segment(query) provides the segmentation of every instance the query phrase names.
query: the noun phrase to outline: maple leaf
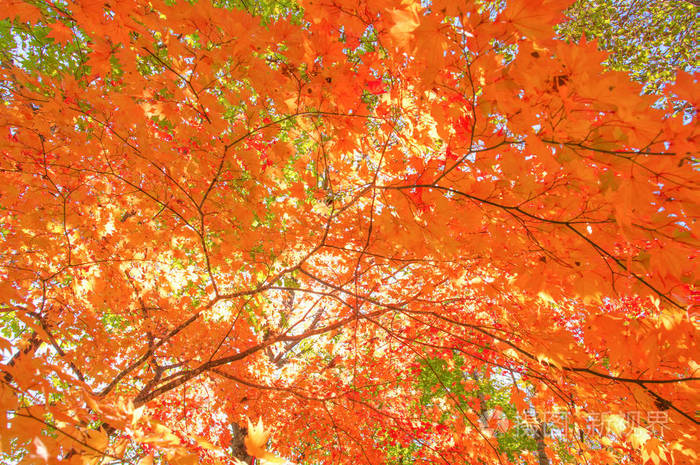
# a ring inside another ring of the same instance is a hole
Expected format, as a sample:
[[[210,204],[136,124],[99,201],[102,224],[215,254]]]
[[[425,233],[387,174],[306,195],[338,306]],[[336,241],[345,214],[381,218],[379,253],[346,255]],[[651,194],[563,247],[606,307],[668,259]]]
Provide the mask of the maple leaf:
[[[69,42],[73,39],[74,35],[72,30],[61,23],[56,22],[50,25],[50,31],[47,36],[54,39],[59,43],[64,44]]]
[[[6,2],[0,17],[9,19],[13,19],[17,17],[22,21],[27,21],[32,25],[43,18],[42,11],[36,6],[20,0],[12,0],[7,2]]]
[[[248,421],[247,434],[245,438],[245,445],[247,453],[252,456],[271,463],[283,463],[286,461],[265,449],[268,440],[272,432],[265,429],[261,418],[259,418],[257,424],[253,425],[249,418]]]
[[[696,72],[692,74],[682,70],[679,70],[676,77],[675,85],[673,89],[680,97],[688,101],[696,108],[700,105],[700,92],[698,89],[698,80]]]
[[[418,12],[416,4],[411,4],[402,9],[394,9],[389,13],[393,23],[390,28],[389,32],[391,36],[395,41],[397,45],[403,48],[407,48],[413,37],[413,33],[419,25]]]
[[[386,92],[386,88],[382,80],[383,79],[378,79],[374,80],[371,80],[367,81],[367,86],[371,94],[378,95],[385,93],[383,92]]]

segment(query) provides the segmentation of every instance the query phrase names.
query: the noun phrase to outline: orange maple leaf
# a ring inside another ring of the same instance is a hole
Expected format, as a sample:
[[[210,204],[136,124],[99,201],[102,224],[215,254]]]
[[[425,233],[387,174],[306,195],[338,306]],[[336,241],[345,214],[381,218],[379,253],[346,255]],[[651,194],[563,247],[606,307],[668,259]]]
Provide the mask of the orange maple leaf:
[[[56,22],[50,25],[50,31],[47,36],[54,39],[57,43],[64,44],[68,43],[74,38],[74,34],[72,30],[61,23]]]

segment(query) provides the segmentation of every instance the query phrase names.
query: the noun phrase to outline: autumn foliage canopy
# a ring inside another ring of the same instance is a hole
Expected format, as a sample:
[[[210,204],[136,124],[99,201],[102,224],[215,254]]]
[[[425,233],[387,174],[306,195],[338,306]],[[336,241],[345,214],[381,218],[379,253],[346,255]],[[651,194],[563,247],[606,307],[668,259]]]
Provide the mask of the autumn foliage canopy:
[[[317,464],[698,463],[698,319],[692,308],[697,282],[697,120],[698,88],[693,75],[680,71],[661,97],[647,95],[624,73],[606,70],[596,44],[555,39],[554,29],[568,3],[560,0],[510,0],[490,4],[470,1],[308,0],[292,3],[164,0],[0,1],[6,45],[0,58],[0,350],[0,432],[3,461],[43,464],[233,464],[230,445],[247,425],[246,452],[260,461]]]

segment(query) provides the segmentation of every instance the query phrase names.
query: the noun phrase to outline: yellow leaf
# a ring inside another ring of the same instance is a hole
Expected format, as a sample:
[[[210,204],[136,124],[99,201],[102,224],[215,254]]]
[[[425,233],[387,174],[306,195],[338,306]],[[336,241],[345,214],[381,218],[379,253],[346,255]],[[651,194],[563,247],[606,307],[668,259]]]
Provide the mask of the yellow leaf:
[[[271,435],[271,431],[267,431],[264,426],[261,417],[256,425],[254,425],[248,419],[248,433],[244,441],[247,453],[252,456],[272,463],[284,463],[285,460],[265,450],[265,446],[270,435]]]
[[[610,429],[616,434],[620,434],[622,432],[626,429],[626,423],[624,419],[620,415],[612,414],[607,417],[607,424]]]
[[[630,441],[635,448],[639,448],[651,437],[647,430],[642,427],[635,427],[632,433],[629,437]]]
[[[198,436],[194,436],[194,438],[197,444],[201,447],[208,450],[219,450],[219,447]]]

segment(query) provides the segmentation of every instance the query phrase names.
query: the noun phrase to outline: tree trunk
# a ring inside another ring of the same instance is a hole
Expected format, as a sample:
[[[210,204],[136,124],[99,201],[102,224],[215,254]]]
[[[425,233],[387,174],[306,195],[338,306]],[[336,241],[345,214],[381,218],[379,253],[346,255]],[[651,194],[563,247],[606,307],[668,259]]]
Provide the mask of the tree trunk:
[[[536,442],[537,448],[538,465],[550,465],[550,462],[547,456],[545,451],[545,447],[544,438],[546,434],[546,426],[545,422],[539,420],[538,415],[537,417],[539,424],[538,428],[535,431],[534,438]]]
[[[232,423],[231,426],[232,435],[230,444],[232,456],[244,464],[251,465],[253,462],[253,457],[248,454],[245,447],[244,439],[247,433],[247,428],[239,426],[237,423]]]

